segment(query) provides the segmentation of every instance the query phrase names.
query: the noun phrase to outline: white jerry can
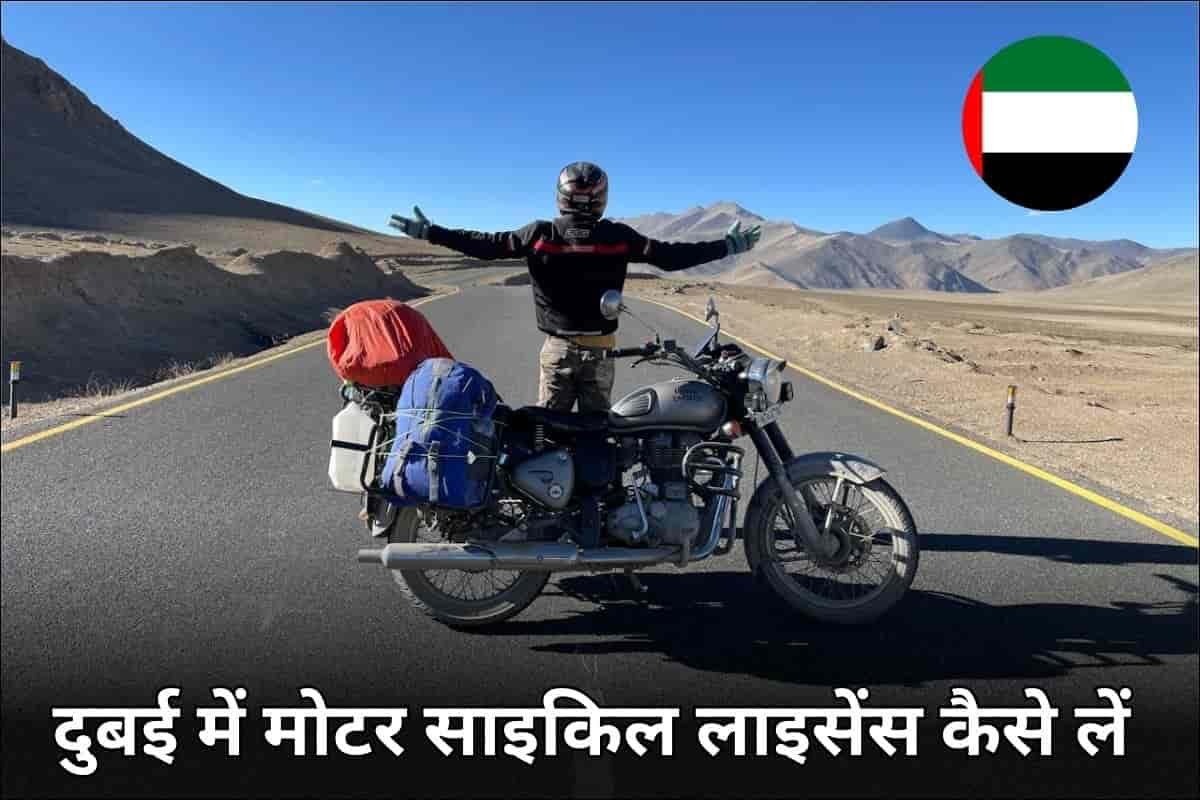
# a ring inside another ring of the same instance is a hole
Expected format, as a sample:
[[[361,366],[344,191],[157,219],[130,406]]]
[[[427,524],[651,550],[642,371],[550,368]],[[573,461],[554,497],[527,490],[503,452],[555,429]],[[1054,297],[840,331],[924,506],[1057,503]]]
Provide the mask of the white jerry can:
[[[367,481],[373,477],[375,457],[370,439],[377,423],[358,403],[350,402],[332,419],[332,436],[329,466],[329,477],[335,489],[350,492],[362,492],[363,461],[367,462]]]

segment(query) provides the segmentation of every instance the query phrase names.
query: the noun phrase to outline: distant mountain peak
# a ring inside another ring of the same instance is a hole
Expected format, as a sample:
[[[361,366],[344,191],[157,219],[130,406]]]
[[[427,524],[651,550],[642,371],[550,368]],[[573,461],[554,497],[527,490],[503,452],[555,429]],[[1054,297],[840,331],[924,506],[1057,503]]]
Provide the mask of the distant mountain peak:
[[[725,213],[735,217],[752,219],[758,221],[764,220],[765,218],[747,209],[734,201],[718,201],[703,209],[707,212]]]
[[[909,242],[914,241],[951,241],[950,237],[932,231],[910,216],[906,216],[887,223],[876,228],[866,234],[869,237],[878,239]]]
[[[709,206],[710,209],[717,210],[729,210],[747,213],[753,213],[733,200],[721,200],[713,203]]]
[[[887,288],[965,292],[1042,289],[1081,281],[1097,276],[1138,269],[1149,257],[1174,252],[1149,250],[1126,240],[1091,241],[1018,234],[989,240],[963,232],[950,237],[927,228],[911,216],[900,217],[865,234],[842,230],[825,232],[802,228],[793,222],[778,219],[766,220],[733,201],[720,201],[675,214],[653,214],[625,220],[646,236],[669,241],[709,241],[723,236],[732,218],[763,225],[763,237],[753,253],[722,259],[696,268],[689,274],[744,284],[840,289]]]

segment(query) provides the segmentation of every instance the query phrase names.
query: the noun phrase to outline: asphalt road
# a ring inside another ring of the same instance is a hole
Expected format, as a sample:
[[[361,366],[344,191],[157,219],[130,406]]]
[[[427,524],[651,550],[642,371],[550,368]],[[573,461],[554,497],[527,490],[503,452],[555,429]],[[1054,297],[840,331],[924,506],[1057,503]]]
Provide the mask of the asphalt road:
[[[782,422],[796,451],[834,449],[860,453],[887,467],[923,532],[921,566],[911,593],[891,615],[867,629],[831,629],[796,618],[749,577],[741,550],[684,572],[668,566],[647,574],[644,600],[613,576],[563,576],[525,613],[491,633],[454,633],[408,608],[385,570],[354,561],[369,539],[355,518],[357,499],[329,490],[325,476],[330,418],[339,408],[335,382],[319,347],[18,449],[3,455],[2,586],[3,791],[7,795],[389,794],[493,796],[589,794],[752,795],[1196,796],[1198,788],[1197,552],[1057,488],[803,378]],[[432,705],[533,706],[555,685],[579,688],[603,706],[673,706],[682,710],[674,758],[559,756],[528,767],[512,759],[444,759],[423,737],[419,709]],[[869,687],[870,704],[925,708],[918,757],[832,756],[817,747],[802,767],[781,758],[710,758],[697,745],[687,722],[696,706],[832,706],[836,686]],[[535,401],[537,347],[528,288],[476,287],[422,307],[457,356],[485,370],[511,404]],[[261,743],[260,706],[296,704],[300,686],[320,688],[330,706],[408,706],[403,756],[287,758]],[[58,766],[50,710],[54,706],[153,706],[158,688],[182,687],[184,710],[174,765],[101,750],[96,774],[75,779]],[[1052,757],[1018,757],[1003,740],[999,752],[972,758],[942,746],[937,712],[957,685],[972,689],[982,705],[1025,706],[1024,687],[1040,686],[1059,709]],[[1130,687],[1133,697],[1124,758],[1085,755],[1076,744],[1073,708],[1096,705],[1099,686]],[[249,696],[241,758],[223,756],[187,735],[194,705],[209,705],[212,686],[243,686]],[[662,309],[635,302],[637,312],[668,336],[694,341],[700,326]],[[618,367],[618,394],[667,374],[657,369]],[[622,323],[623,345],[645,339],[636,321]]]

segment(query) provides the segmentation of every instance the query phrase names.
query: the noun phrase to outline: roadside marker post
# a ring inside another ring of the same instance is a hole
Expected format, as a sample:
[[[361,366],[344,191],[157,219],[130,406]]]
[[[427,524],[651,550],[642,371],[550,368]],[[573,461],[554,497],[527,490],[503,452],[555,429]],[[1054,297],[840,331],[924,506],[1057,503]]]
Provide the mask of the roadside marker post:
[[[15,419],[18,412],[17,391],[17,385],[20,381],[20,377],[21,361],[10,361],[10,368],[9,376],[10,388],[10,419]]]
[[[1013,438],[1014,411],[1015,413],[1017,385],[1009,385],[1007,388],[1006,413],[1006,435]]]

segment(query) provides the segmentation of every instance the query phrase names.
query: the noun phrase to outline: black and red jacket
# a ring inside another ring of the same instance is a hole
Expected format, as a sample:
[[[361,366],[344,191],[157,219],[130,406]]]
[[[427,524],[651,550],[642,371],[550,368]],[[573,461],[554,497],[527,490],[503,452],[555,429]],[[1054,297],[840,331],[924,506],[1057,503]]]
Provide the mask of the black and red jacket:
[[[492,233],[430,226],[429,242],[481,259],[507,259],[524,257],[529,267],[539,330],[556,335],[608,334],[617,330],[617,322],[600,316],[599,303],[602,294],[609,289],[623,290],[629,262],[649,264],[666,271],[682,270],[725,257],[728,247],[724,239],[697,243],[664,242],[644,237],[628,225],[616,221],[560,217],[552,221],[538,220],[517,230]]]

